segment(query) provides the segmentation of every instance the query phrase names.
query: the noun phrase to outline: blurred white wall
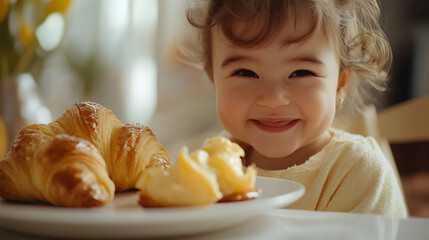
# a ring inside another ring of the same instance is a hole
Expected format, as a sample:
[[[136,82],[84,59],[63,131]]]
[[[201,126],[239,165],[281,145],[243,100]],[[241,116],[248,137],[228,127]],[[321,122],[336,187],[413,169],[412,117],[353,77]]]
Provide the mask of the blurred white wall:
[[[200,146],[206,135],[218,131],[219,127],[216,115],[214,90],[212,84],[202,72],[177,61],[177,50],[180,44],[189,41],[190,31],[185,15],[188,0],[74,0],[66,21],[65,37],[59,49],[49,56],[45,66],[38,79],[43,100],[52,112],[54,119],[76,102],[88,100],[97,102],[111,109],[122,122],[140,122],[148,125],[174,158],[180,146],[187,145],[192,149]]]
[[[219,129],[216,113],[215,98],[215,94],[212,84],[203,72],[187,66],[175,59],[177,56],[177,49],[180,44],[190,41],[191,28],[188,24],[185,16],[185,12],[188,2],[187,0],[159,0],[160,8],[157,49],[158,77],[158,91],[159,95],[157,109],[153,119],[149,124],[157,136],[160,142],[166,145],[173,156],[175,156],[180,146],[187,145],[191,150],[201,145],[206,135],[212,135],[212,128]]]

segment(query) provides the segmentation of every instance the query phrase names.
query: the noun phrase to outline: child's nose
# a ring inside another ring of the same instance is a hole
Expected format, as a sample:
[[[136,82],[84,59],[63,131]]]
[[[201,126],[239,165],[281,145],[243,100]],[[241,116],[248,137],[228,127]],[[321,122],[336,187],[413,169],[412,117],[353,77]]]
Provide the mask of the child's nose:
[[[284,86],[279,86],[282,84],[265,84],[265,86],[261,87],[258,95],[256,101],[257,104],[263,106],[271,108],[274,108],[287,105],[290,104],[290,98],[289,94],[285,88],[284,90]]]

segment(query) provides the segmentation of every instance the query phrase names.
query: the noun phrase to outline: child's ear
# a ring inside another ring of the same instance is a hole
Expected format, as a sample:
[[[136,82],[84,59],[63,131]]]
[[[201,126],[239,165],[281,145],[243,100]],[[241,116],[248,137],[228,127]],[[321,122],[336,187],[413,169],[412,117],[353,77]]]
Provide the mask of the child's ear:
[[[352,75],[352,70],[350,69],[344,69],[346,70],[342,70],[339,76],[338,84],[337,87],[336,98],[337,104],[338,104],[342,103],[345,97],[348,90],[350,84],[350,80]]]

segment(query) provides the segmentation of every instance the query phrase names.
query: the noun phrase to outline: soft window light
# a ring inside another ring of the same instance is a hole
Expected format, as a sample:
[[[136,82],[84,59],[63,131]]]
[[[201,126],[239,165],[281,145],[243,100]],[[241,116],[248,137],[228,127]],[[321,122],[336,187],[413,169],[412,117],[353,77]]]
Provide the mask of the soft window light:
[[[63,16],[59,13],[51,13],[46,19],[36,30],[36,36],[39,43],[42,48],[47,51],[50,51],[56,48],[60,43],[63,35],[64,29],[64,21]]]
[[[127,118],[131,121],[146,123],[147,125],[154,113],[156,105],[157,95],[157,87],[156,80],[157,76],[156,69],[156,65],[153,58],[147,57],[143,57],[140,59],[135,61],[130,71],[128,86],[129,94],[126,95],[127,113]]]

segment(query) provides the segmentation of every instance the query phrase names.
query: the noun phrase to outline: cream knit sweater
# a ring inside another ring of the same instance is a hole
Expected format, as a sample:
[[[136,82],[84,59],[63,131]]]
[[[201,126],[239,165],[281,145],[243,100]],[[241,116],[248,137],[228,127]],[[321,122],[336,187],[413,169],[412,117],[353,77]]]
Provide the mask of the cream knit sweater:
[[[332,128],[328,130],[333,136],[327,146],[304,163],[284,170],[268,170],[258,169],[258,175],[262,176],[280,178],[295,181],[304,185],[306,189],[305,195],[295,203],[287,207],[293,209],[347,212],[378,214],[399,217],[407,217],[407,207],[399,185],[400,181],[396,176],[391,165],[373,138],[356,135]]]

